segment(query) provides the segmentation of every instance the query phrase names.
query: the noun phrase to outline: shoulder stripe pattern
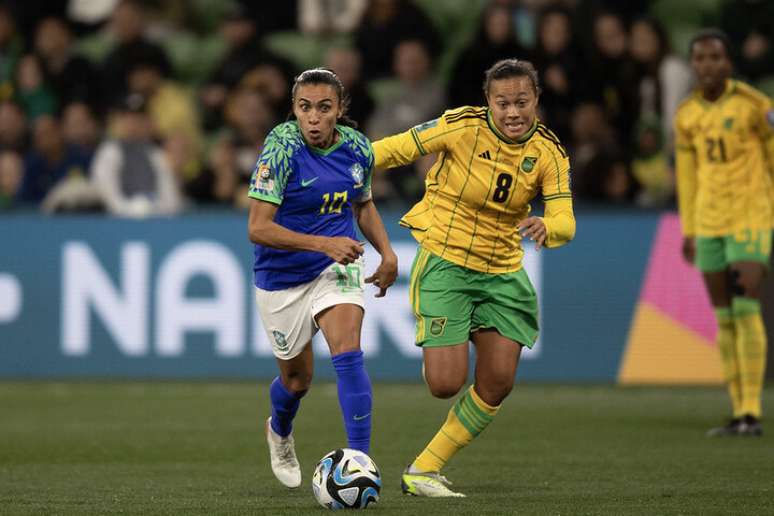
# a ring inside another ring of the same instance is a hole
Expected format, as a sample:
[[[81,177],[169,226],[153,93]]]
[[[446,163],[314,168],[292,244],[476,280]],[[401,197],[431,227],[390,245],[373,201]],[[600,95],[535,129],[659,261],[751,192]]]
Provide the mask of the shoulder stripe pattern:
[[[566,151],[555,134],[543,124],[539,123],[537,127],[537,132],[546,139],[552,142],[556,146],[560,153],[563,158],[567,158],[568,156]]]
[[[414,128],[412,128],[411,130],[410,128],[410,133],[421,155],[427,155],[427,152],[422,145],[420,140]]]
[[[449,114],[444,117],[448,125],[449,124],[468,118],[477,118],[486,119],[486,108],[481,108],[469,107],[463,109],[456,113]]]

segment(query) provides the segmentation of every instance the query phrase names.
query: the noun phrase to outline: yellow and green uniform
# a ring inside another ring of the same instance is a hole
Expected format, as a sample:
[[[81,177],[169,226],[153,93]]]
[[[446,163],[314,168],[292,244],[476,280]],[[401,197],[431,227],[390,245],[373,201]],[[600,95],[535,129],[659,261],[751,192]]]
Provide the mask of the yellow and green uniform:
[[[417,319],[417,345],[444,346],[467,343],[471,333],[480,328],[493,328],[511,340],[531,347],[537,335],[537,302],[534,289],[522,267],[523,251],[517,225],[529,216],[531,200],[541,193],[545,202],[546,247],[559,247],[573,238],[575,229],[570,182],[570,165],[566,152],[555,135],[537,119],[521,139],[514,141],[503,135],[496,127],[487,108],[468,106],[447,111],[440,117],[373,144],[376,168],[390,168],[408,164],[427,154],[437,154],[436,162],[426,176],[424,197],[401,219],[400,224],[410,229],[420,246],[411,271],[410,300]],[[459,450],[485,429],[500,408],[483,402],[472,385],[450,411],[444,425],[412,465],[419,471],[438,471]],[[410,493],[417,478],[409,470],[402,479]]]
[[[734,80],[728,80],[723,94],[714,102],[707,102],[698,90],[681,104],[675,118],[676,152],[679,208],[683,232],[686,237],[697,237],[697,267],[705,271],[721,270],[734,261],[759,261],[767,263],[771,245],[770,232],[773,219],[771,169],[767,148],[772,142],[774,118],[770,99],[747,84]],[[729,253],[726,261],[717,251]],[[719,238],[724,240],[711,243],[708,239]]]
[[[771,151],[774,147],[774,110],[768,97],[745,83],[729,78],[721,96],[712,103],[704,99],[699,89],[680,105],[675,118],[676,164],[679,209],[684,237],[696,238],[696,265],[703,272],[725,271],[734,262],[758,262],[768,266],[771,249],[771,231],[774,214]],[[715,307],[719,325],[718,342],[735,416],[747,414],[759,417],[766,348],[766,340],[758,300],[735,293],[730,307]]]
[[[530,200],[541,192],[545,202],[546,247],[557,247],[571,240],[575,230],[570,183],[570,166],[566,152],[552,132],[537,120],[520,141],[510,140],[497,129],[487,108],[468,106],[447,111],[440,117],[374,143],[375,167],[389,168],[407,164],[426,154],[437,153],[437,160],[427,175],[425,196],[399,222],[410,229],[420,248],[412,269],[411,300],[417,319],[417,344],[446,345],[467,342],[470,332],[481,327],[494,327],[502,334],[531,347],[537,334],[537,302],[526,274],[521,270],[523,251],[517,224],[530,215]],[[511,274],[513,288],[523,287],[520,303],[508,303],[508,296],[487,296],[497,298],[482,303],[470,289],[483,294],[504,288],[495,284],[494,274]],[[496,321],[485,312],[505,314]],[[449,269],[460,269],[454,275]]]

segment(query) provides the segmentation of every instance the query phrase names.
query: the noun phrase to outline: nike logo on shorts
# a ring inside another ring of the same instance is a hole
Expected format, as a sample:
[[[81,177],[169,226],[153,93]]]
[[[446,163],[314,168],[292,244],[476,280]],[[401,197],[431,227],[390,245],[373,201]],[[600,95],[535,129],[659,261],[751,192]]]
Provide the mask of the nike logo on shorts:
[[[301,186],[303,187],[307,187],[313,183],[318,179],[318,176],[308,180],[301,180]]]

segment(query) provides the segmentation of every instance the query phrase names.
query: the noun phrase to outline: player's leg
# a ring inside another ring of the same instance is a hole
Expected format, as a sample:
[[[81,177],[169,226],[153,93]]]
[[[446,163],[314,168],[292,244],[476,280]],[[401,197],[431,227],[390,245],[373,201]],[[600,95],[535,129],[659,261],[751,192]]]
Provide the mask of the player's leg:
[[[767,348],[767,339],[760,308],[761,287],[767,271],[771,244],[769,231],[747,232],[735,236],[729,244],[731,264],[731,290],[733,295],[731,305],[736,333],[736,345],[741,391],[741,409],[742,423],[739,429],[740,435],[762,435],[760,422],[761,412],[761,398],[764,380]]]
[[[365,367],[363,352],[360,347],[360,339],[363,316],[363,307],[353,304],[340,304],[326,309],[317,316],[317,322],[329,345],[333,364],[337,378],[338,396],[349,447],[369,454],[372,422],[372,386]]]
[[[706,435],[711,436],[717,436],[736,435],[741,421],[741,389],[736,344],[736,332],[731,309],[731,288],[728,265],[725,248],[724,237],[710,238],[697,237],[696,242],[696,255],[695,264],[702,274],[704,284],[714,310],[718,328],[716,341],[720,355],[724,378],[726,383],[732,407],[732,417],[727,424],[710,429]]]
[[[459,392],[466,382],[469,368],[469,351],[470,317],[473,308],[471,299],[464,293],[466,270],[435,256],[420,248],[413,265],[410,286],[410,300],[417,322],[416,344],[423,348],[423,364],[425,380],[433,396],[444,399],[452,397]],[[403,473],[401,485],[404,493],[418,496],[437,497],[458,497],[465,496],[449,489],[450,482],[438,472],[460,448],[459,442],[466,439],[468,433],[455,411],[455,405],[449,411],[443,425],[427,445]]]
[[[312,296],[313,302],[312,312],[316,323],[323,332],[330,349],[332,362],[336,372],[338,395],[349,446],[369,454],[372,420],[372,390],[371,383],[365,368],[364,357],[361,348],[361,330],[364,313],[364,286],[363,261],[361,259],[346,266],[333,264],[319,276]]]
[[[262,322],[272,347],[280,373],[274,380],[268,390],[271,404],[271,415],[267,420],[265,427],[266,439],[270,454],[270,461],[273,473],[283,485],[293,488],[301,485],[301,469],[295,453],[292,422],[299,408],[301,399],[306,393],[311,383],[313,372],[313,356],[310,342],[315,330],[310,314],[311,306],[309,299],[310,284],[306,284],[280,291],[267,291],[256,288],[256,300]]]

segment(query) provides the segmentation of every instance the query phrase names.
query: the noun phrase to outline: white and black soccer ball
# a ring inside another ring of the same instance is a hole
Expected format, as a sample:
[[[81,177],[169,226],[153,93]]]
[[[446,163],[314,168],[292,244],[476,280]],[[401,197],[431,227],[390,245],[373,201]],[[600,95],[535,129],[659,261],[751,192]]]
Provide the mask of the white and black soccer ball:
[[[378,501],[382,482],[378,468],[372,459],[364,453],[353,449],[345,448],[334,450],[324,456],[318,463],[313,474],[312,485],[315,498],[323,506],[330,509],[360,509]]]

